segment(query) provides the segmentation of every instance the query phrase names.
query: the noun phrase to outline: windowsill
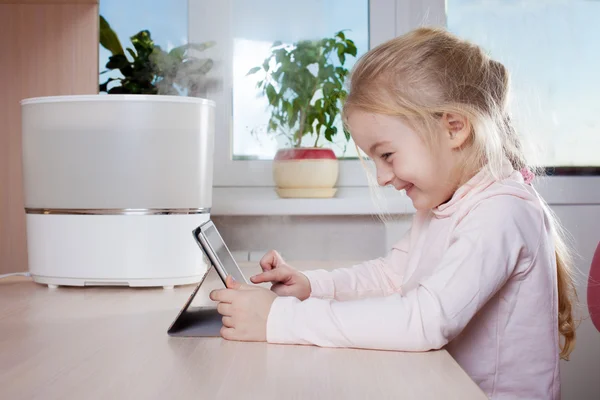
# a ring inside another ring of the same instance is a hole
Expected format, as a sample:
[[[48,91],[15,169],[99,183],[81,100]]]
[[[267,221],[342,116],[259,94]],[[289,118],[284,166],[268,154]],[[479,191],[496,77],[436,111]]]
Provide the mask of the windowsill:
[[[375,201],[372,197],[368,187],[346,187],[338,188],[335,198],[325,199],[284,199],[279,197],[273,187],[213,187],[212,215],[244,216],[293,215],[373,215],[384,211],[391,214],[411,214],[415,212],[410,199],[403,194],[391,189],[378,189],[382,195],[384,208],[378,208]]]
[[[398,192],[391,188],[381,188],[376,190],[382,195],[384,208],[378,207],[368,187],[340,187],[334,198],[328,199],[287,199],[279,198],[273,187],[213,187],[213,194],[212,215],[234,216],[305,215],[375,215],[384,211],[389,214],[414,214],[415,210],[409,198],[402,192]],[[559,176],[537,179],[535,186],[539,193],[551,206],[558,205],[600,205],[600,176]]]

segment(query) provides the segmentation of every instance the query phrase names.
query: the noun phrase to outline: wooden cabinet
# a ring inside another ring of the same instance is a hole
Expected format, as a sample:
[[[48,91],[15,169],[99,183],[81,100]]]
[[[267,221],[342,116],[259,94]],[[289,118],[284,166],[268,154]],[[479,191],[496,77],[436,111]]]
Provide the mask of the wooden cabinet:
[[[25,218],[23,203],[21,152],[21,125],[20,100],[29,97],[78,94],[94,94],[98,92],[98,0],[43,0],[10,1],[0,0],[0,22],[3,32],[0,36],[0,117],[0,274],[27,270],[27,256]]]

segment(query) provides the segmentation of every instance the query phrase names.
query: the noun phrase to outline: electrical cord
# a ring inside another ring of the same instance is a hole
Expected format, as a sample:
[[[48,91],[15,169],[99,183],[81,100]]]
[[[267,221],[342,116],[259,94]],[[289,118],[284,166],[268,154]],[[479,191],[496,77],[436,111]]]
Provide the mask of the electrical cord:
[[[32,275],[28,272],[16,272],[18,273],[14,273],[2,274],[0,275],[0,279],[6,278],[14,276],[20,276],[29,277]]]

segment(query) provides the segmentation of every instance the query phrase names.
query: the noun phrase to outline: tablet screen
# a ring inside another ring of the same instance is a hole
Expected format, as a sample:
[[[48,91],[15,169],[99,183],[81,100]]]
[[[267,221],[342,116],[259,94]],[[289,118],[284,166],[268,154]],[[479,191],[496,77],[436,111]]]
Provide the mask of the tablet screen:
[[[205,235],[217,258],[220,262],[228,275],[232,275],[237,282],[243,283],[247,282],[240,270],[232,255],[229,251],[217,230],[215,226],[211,224],[204,232]]]

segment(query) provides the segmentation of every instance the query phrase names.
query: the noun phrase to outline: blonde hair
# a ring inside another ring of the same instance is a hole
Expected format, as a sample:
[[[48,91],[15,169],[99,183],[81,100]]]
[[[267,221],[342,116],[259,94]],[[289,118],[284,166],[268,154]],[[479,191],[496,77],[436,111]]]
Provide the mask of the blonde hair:
[[[453,113],[465,116],[471,124],[471,134],[464,147],[467,151],[461,151],[462,160],[456,172],[462,185],[479,170],[484,169],[499,178],[503,160],[508,159],[516,171],[528,167],[519,138],[507,112],[509,88],[509,74],[503,65],[487,56],[480,47],[459,38],[442,29],[436,28],[420,28],[382,44],[366,53],[356,64],[350,76],[350,90],[344,105],[343,118],[345,122],[352,109],[386,115],[400,116],[421,135],[428,145],[435,146],[439,129],[439,119],[446,113]],[[567,359],[575,344],[575,325],[573,315],[573,308],[576,298],[571,257],[561,226],[547,205],[542,201],[553,226],[557,270],[558,296],[558,330],[563,339],[560,345],[560,357]]]

